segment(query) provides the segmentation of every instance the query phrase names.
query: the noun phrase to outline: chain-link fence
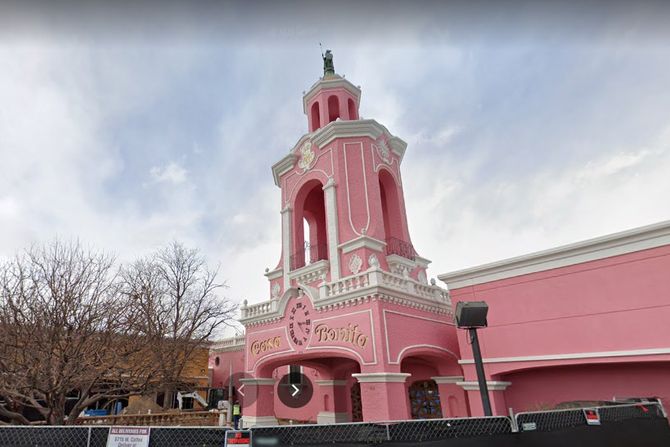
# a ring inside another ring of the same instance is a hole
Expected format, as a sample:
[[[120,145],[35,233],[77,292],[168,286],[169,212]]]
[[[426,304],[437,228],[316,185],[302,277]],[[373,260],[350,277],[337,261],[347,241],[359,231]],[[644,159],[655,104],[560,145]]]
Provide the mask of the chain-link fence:
[[[481,418],[438,419],[424,420],[366,423],[339,424],[326,426],[314,425],[259,427],[252,429],[253,438],[260,443],[270,445],[287,445],[353,444],[367,445],[388,442],[416,442],[444,440],[454,438],[464,438],[512,433],[511,422],[508,417],[488,417]]]
[[[106,426],[94,427],[67,427],[61,426],[53,427],[8,426],[10,427],[0,427],[0,447],[106,447],[110,427]],[[225,435],[226,427],[155,427],[150,430],[150,447],[178,446],[183,447],[217,447],[222,446]]]
[[[655,402],[644,402],[646,403],[618,404],[604,406],[537,412],[523,412],[515,415],[516,423],[518,427],[519,431],[551,431],[584,425],[585,421],[584,409],[597,409],[601,422],[614,422],[631,419],[646,418],[663,418],[664,414],[662,404]]]
[[[488,439],[495,444],[496,440],[516,432],[547,432],[564,430],[586,425],[584,409],[575,409],[519,413],[511,417],[462,418],[366,423],[256,427],[251,429],[254,445],[295,446],[307,446],[346,445],[350,446],[379,444],[414,445],[418,443],[473,438]],[[37,427],[33,426],[0,426],[0,447],[106,447],[109,426]],[[210,447],[223,445],[226,427],[153,427],[150,436],[150,447]],[[609,425],[639,419],[665,419],[665,414],[660,403],[643,402],[630,404],[589,407],[597,410],[601,423]]]

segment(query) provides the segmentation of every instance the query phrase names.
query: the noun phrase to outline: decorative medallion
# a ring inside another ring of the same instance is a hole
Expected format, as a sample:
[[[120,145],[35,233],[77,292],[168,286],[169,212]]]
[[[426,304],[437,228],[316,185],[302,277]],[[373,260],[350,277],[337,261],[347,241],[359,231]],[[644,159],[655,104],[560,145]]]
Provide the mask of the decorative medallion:
[[[372,268],[379,268],[380,264],[378,259],[376,255],[375,254],[371,254],[368,259],[368,263],[371,269]]]
[[[275,282],[272,287],[271,290],[271,295],[273,299],[277,299],[281,290],[281,288],[278,282]]]
[[[356,254],[354,254],[350,259],[348,264],[350,271],[354,274],[358,274],[362,266],[362,259]]]
[[[378,139],[376,147],[379,155],[385,163],[390,164],[391,162],[391,153],[386,142],[382,139]]]
[[[299,168],[301,168],[303,173],[307,172],[313,165],[316,160],[316,155],[312,149],[313,143],[308,140],[302,146],[300,150],[300,159],[298,163]]]

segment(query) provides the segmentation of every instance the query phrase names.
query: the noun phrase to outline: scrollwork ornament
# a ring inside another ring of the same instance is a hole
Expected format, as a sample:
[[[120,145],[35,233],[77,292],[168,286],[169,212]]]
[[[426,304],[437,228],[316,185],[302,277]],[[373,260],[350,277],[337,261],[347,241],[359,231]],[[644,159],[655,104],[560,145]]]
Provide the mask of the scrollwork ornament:
[[[280,283],[275,282],[272,287],[271,290],[271,295],[273,299],[277,299],[279,296],[280,291],[281,293],[281,288],[279,284]]]
[[[300,160],[298,163],[299,168],[301,168],[303,173],[307,172],[313,165],[316,159],[316,156],[312,148],[313,144],[312,142],[308,140],[302,146],[300,150]]]
[[[381,140],[378,140],[376,145],[377,151],[380,157],[385,163],[390,164],[391,162],[391,153],[386,142],[384,140],[380,139]]]
[[[348,264],[349,268],[352,273],[353,274],[357,274],[360,272],[362,265],[362,259],[356,254],[354,254],[350,259]]]

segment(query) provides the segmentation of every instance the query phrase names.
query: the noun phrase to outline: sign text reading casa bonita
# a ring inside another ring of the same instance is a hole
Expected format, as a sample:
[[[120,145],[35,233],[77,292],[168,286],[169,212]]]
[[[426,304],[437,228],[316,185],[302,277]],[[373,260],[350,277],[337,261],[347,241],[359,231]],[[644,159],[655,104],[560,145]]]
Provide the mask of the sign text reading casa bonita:
[[[350,343],[355,346],[363,348],[367,345],[368,337],[359,331],[359,326],[350,324],[346,327],[332,328],[325,324],[319,324],[314,331],[318,338],[318,342],[334,342],[332,341]]]
[[[265,340],[260,340],[254,341],[251,345],[251,352],[255,355],[279,348],[280,348],[281,344],[281,337],[277,336],[275,337],[269,338]]]

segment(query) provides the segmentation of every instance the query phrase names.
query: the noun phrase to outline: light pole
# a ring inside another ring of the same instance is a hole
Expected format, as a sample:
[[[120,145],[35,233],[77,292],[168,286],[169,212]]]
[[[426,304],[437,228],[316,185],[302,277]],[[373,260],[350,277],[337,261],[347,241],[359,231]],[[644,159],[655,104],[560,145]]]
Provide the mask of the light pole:
[[[455,313],[456,323],[457,327],[463,329],[467,329],[472,349],[482,403],[485,416],[492,416],[491,407],[481,353],[477,333],[477,329],[487,327],[487,321],[488,305],[482,301],[476,302],[458,302]]]

